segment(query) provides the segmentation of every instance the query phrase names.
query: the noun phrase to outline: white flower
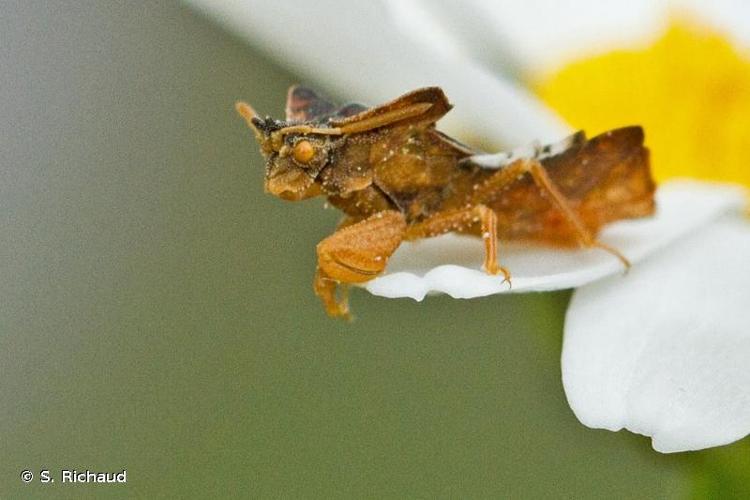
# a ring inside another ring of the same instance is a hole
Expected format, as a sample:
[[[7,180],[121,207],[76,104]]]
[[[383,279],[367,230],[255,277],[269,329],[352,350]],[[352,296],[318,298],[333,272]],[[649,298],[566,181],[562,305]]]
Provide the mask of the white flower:
[[[671,182],[658,189],[658,212],[653,218],[615,223],[605,229],[600,238],[623,252],[635,265],[625,277],[619,263],[608,254],[599,250],[569,251],[501,247],[500,259],[513,273],[513,289],[480,271],[483,247],[477,239],[451,235],[403,245],[389,262],[388,273],[365,285],[372,294],[421,300],[428,293],[442,292],[461,299],[498,293],[537,291],[577,287],[567,314],[562,359],[563,382],[570,405],[582,424],[616,431],[623,428],[652,437],[654,449],[665,452],[692,450],[729,443],[750,433],[750,223],[740,215],[746,194],[737,187],[691,182]],[[463,139],[486,138],[506,147],[558,139],[569,132],[559,118],[508,77],[518,65],[545,70],[583,49],[605,50],[635,36],[654,32],[675,2],[642,0],[612,4],[586,0],[577,3],[537,0],[518,2],[460,2],[412,0],[352,3],[335,0],[296,2],[249,0],[188,0],[196,7],[209,13],[295,71],[330,90],[373,103],[384,102],[414,87],[441,85],[456,107],[441,124],[441,128]],[[738,43],[750,43],[750,16],[734,15],[747,5],[727,0],[704,5],[696,1],[680,2],[727,31]]]
[[[610,278],[593,283],[577,290],[568,309],[562,358],[563,381],[569,403],[584,425],[616,431],[623,428],[652,437],[654,449],[664,452],[691,450],[726,444],[750,433],[750,223],[735,213],[728,213],[633,268],[627,279]]]

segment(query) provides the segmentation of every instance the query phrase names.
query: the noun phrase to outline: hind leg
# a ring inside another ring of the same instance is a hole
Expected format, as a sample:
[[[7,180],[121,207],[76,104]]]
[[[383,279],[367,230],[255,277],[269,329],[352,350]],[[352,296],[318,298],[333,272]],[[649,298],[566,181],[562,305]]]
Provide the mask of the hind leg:
[[[475,192],[473,198],[476,202],[487,200],[498,196],[501,191],[507,188],[527,173],[531,175],[535,184],[544,194],[548,196],[551,202],[561,213],[572,227],[581,246],[589,248],[591,247],[600,248],[610,253],[622,262],[627,270],[631,265],[627,258],[616,249],[597,240],[585,226],[570,205],[569,201],[565,197],[557,188],[549,177],[545,168],[537,159],[522,159],[508,165],[488,179]]]

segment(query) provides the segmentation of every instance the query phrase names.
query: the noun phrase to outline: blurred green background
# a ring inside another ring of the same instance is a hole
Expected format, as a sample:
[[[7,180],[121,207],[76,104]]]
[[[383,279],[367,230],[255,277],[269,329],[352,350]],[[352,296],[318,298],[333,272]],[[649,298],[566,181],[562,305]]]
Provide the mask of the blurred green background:
[[[590,430],[579,424],[565,402],[559,367],[562,321],[569,293],[498,297],[467,301],[436,297],[421,303],[377,298],[356,290],[351,301],[358,320],[351,324],[327,318],[311,289],[315,243],[330,233],[339,216],[316,200],[292,205],[272,198],[262,192],[262,160],[247,128],[232,111],[235,99],[247,99],[263,113],[282,114],[286,87],[297,79],[183,6],[152,2],[5,2],[0,20],[1,99],[0,239],[0,412],[0,498],[82,497],[487,498],[676,498],[691,491],[691,461],[653,452],[647,439],[629,434]],[[46,469],[128,470],[127,485],[22,484],[20,471]]]

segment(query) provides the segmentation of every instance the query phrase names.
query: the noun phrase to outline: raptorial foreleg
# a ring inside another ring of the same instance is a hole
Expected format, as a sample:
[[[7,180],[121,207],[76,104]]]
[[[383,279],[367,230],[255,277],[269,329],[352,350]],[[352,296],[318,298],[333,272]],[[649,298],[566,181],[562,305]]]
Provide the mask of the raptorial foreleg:
[[[328,314],[332,316],[349,317],[348,303],[346,293],[346,284],[366,282],[374,278],[383,271],[389,258],[398,247],[404,236],[406,225],[405,218],[400,212],[388,210],[378,213],[362,221],[343,227],[317,245],[318,262],[314,283],[314,291],[321,299]],[[337,297],[337,289],[341,287],[341,295]]]

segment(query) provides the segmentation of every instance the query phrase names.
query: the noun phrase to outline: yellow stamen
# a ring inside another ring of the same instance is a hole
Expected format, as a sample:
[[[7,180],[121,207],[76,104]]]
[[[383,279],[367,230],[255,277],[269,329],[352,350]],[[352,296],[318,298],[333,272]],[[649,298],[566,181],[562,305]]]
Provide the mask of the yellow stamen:
[[[646,49],[620,50],[569,64],[560,71],[537,82],[536,87],[541,97],[575,127],[585,129],[593,135],[601,131],[629,124],[642,124],[646,130],[647,144],[652,149],[652,164],[656,178],[662,180],[674,177],[687,177],[740,183],[750,187],[750,62],[722,35],[692,24],[674,22],[661,39]]]

